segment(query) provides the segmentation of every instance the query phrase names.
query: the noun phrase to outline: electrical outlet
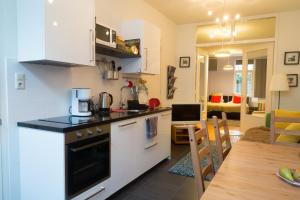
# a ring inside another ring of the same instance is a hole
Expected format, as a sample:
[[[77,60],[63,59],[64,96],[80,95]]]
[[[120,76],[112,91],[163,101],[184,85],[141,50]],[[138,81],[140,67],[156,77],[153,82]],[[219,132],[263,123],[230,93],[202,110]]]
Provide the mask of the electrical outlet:
[[[22,90],[26,89],[25,88],[25,74],[19,73],[15,73],[15,89]]]

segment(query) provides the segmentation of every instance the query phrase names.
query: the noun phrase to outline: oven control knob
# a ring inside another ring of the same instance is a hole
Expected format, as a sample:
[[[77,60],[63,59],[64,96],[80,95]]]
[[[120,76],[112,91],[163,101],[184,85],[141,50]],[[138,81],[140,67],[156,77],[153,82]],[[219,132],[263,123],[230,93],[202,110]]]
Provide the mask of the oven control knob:
[[[76,134],[77,138],[82,138],[83,136],[83,134],[81,132],[77,131]]]
[[[87,130],[88,135],[93,135],[93,131],[89,130]]]
[[[99,134],[103,132],[104,131],[100,128],[96,128],[97,133]]]

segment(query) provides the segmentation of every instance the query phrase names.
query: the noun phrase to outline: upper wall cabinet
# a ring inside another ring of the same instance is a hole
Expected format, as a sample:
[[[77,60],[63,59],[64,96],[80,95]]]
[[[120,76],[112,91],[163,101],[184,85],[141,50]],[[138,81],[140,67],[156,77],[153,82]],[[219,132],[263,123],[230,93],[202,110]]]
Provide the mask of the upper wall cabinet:
[[[135,20],[133,21],[128,21],[123,23],[121,29],[121,34],[125,39],[129,39],[140,38],[141,42],[140,49],[141,58],[136,58],[122,59],[123,69],[123,73],[133,73],[156,74],[160,74],[160,29],[148,22],[141,20]]]
[[[18,58],[19,62],[24,62],[44,64],[67,65],[84,65],[95,66],[95,0],[18,0]]]

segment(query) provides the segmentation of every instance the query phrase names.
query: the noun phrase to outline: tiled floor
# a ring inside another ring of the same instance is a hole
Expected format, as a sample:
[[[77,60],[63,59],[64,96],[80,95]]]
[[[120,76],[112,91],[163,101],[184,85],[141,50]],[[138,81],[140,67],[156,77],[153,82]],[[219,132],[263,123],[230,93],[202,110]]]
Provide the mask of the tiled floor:
[[[189,145],[176,145],[172,144],[172,159],[164,161],[157,166],[153,169],[132,183],[110,198],[112,200],[192,200],[196,199],[195,189],[194,182],[193,178],[185,177],[172,174],[168,173],[168,169],[174,165],[179,159],[186,155],[189,151]]]
[[[110,200],[197,200],[196,196],[194,183],[194,179],[189,177],[180,176],[168,173],[168,169],[173,166],[173,165],[190,151],[189,145],[174,145],[172,142],[172,159],[164,161],[141,177],[121,190],[121,191],[111,197]],[[236,142],[239,138],[239,127],[230,127],[230,132],[235,134],[231,138],[232,142]],[[210,138],[214,140],[213,131],[213,127],[209,127]]]

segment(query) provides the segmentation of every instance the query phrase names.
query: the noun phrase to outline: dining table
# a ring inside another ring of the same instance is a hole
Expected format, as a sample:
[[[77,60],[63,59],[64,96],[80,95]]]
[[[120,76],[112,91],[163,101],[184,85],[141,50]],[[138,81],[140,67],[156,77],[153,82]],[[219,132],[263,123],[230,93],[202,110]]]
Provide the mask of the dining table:
[[[294,169],[300,168],[300,148],[293,146],[275,145],[244,141],[238,141],[233,147],[207,188],[201,198],[201,200],[300,200],[300,188],[289,184],[279,178],[276,174],[279,170],[280,167],[286,167]]]

